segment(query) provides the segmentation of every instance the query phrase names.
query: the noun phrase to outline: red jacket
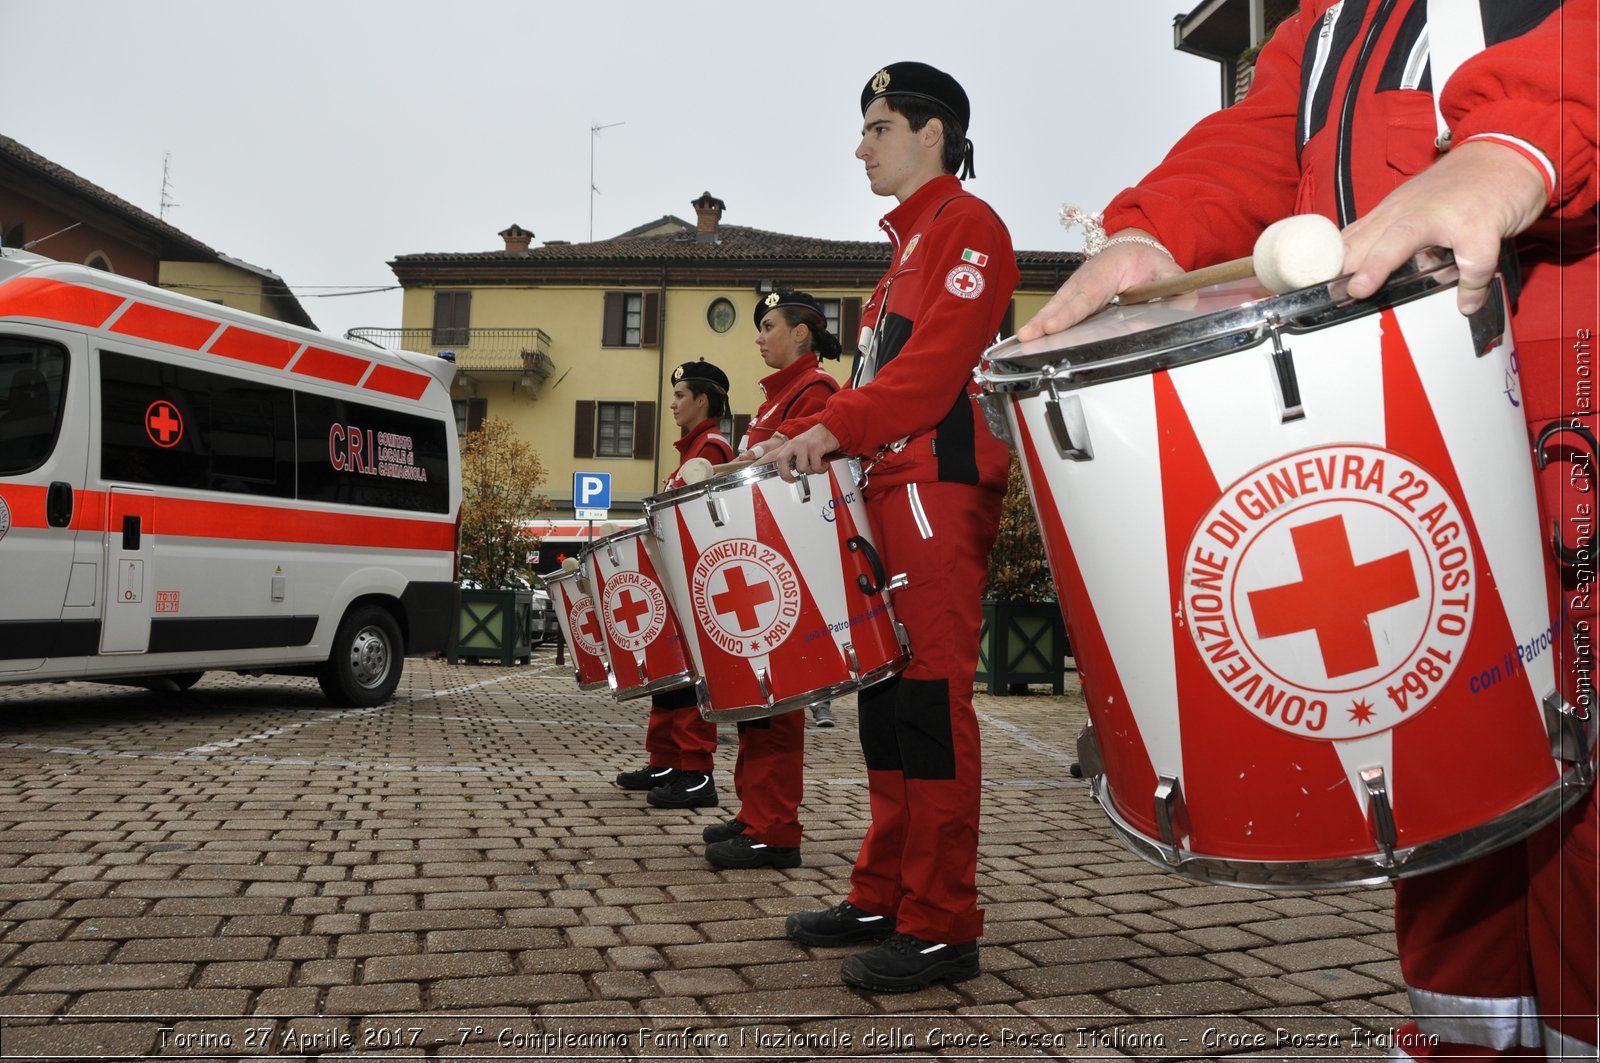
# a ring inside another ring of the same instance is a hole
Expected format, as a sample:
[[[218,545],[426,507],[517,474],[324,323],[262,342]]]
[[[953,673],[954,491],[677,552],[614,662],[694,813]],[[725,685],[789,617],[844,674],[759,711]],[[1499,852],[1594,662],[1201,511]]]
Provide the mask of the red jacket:
[[[733,458],[733,450],[728,441],[720,432],[717,419],[706,418],[673,444],[680,454],[680,462],[678,467],[663,484],[663,491],[686,486],[679,474],[684,463],[694,458],[704,458],[714,465],[726,463]]]
[[[777,431],[779,425],[789,420],[819,413],[829,398],[839,390],[839,383],[821,367],[816,353],[805,353],[785,368],[763,378],[760,382],[765,399],[747,426],[746,434],[740,445],[743,450],[770,439]]]
[[[1426,0],[1344,0],[1303,0],[1299,14],[1284,22],[1260,53],[1251,89],[1244,100],[1199,122],[1137,187],[1121,193],[1106,210],[1107,231],[1137,226],[1156,234],[1186,269],[1249,254],[1262,227],[1292,213],[1319,213],[1345,224],[1373,208],[1385,195],[1438,158],[1430,77],[1409,60],[1425,25]],[[1530,421],[1554,417],[1576,403],[1575,380],[1560,384],[1565,344],[1595,327],[1597,160],[1596,133],[1596,0],[1526,0],[1484,5],[1486,49],[1462,63],[1447,84],[1441,105],[1455,144],[1482,133],[1511,136],[1537,149],[1554,165],[1556,181],[1546,216],[1516,242],[1522,283],[1515,323]],[[1360,68],[1359,91],[1351,92],[1352,75]]]
[[[864,343],[849,387],[832,397],[821,415],[785,421],[778,430],[791,438],[818,422],[835,434],[845,452],[873,457],[882,448],[907,440],[903,449],[886,455],[873,469],[872,482],[884,485],[937,481],[979,484],[1004,491],[1009,461],[1006,447],[992,436],[971,398],[977,390],[971,376],[980,355],[995,339],[1019,277],[1009,232],[989,205],[965,192],[955,176],[941,175],[920,188],[879,222],[892,243],[892,264],[862,312]]]

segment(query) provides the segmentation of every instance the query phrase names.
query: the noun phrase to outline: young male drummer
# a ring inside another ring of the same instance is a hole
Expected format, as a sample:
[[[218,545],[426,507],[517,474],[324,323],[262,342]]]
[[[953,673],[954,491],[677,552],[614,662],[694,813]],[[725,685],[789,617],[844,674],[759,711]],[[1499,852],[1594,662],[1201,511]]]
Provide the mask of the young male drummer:
[[[971,699],[979,642],[980,601],[1007,477],[1008,452],[987,430],[970,397],[973,368],[997,331],[1019,277],[1009,233],[990,207],[964,191],[955,173],[972,176],[968,97],[953,77],[924,63],[898,62],[876,71],[862,91],[863,135],[856,151],[873,192],[899,202],[879,224],[891,242],[891,265],[863,312],[863,343],[849,387],[831,398],[821,415],[786,422],[779,431],[788,441],[770,454],[784,476],[824,471],[826,455],[841,451],[876,459],[863,492],[886,570],[910,578],[893,599],[896,616],[907,627],[914,658],[903,675],[868,688],[859,695],[859,730],[868,772],[872,820],[853,871],[849,898],[828,910],[791,914],[786,928],[791,939],[820,948],[878,941],[879,945],[846,959],[840,973],[852,987],[902,992],[976,977],[982,921],[975,884],[981,775],[979,733]]]

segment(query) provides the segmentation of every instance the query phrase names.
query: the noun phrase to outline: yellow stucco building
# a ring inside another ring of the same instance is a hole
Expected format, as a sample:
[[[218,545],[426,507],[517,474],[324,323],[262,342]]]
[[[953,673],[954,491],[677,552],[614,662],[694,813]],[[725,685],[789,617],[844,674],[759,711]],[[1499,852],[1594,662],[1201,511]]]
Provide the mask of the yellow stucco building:
[[[551,241],[533,247],[533,233],[513,224],[499,234],[505,246],[490,252],[402,254],[389,264],[404,287],[402,328],[355,330],[366,339],[428,353],[451,352],[459,368],[454,391],[460,428],[469,431],[484,415],[504,419],[537,449],[550,475],[545,486],[559,519],[571,517],[573,472],[609,472],[612,476],[612,513],[619,518],[640,515],[642,498],[657,491],[678,462],[672,443],[680,435],[669,414],[671,369],[683,362],[704,357],[729,373],[733,414],[726,426],[735,438],[762,400],[758,382],[768,372],[755,347],[754,308],[774,288],[802,288],[821,300],[847,355],[829,367],[844,381],[859,332],[860,308],[889,263],[889,243],[824,240],[721,224],[725,205],[708,193],[694,201],[695,223],[668,215],[611,239],[582,243]],[[1014,320],[1027,320],[1080,260],[1076,253],[1021,252],[1022,281],[1012,305]]]

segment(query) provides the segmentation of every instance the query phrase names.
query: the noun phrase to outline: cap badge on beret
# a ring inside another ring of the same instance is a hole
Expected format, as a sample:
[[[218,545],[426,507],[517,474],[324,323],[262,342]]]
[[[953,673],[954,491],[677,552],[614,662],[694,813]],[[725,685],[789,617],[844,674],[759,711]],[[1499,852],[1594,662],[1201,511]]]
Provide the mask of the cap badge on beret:
[[[765,306],[769,308],[777,306],[781,299],[780,295],[777,291],[773,291],[765,298]]]
[[[671,382],[675,384],[681,381],[687,368],[687,364],[677,366],[671,375]]]
[[[874,93],[881,93],[888,88],[891,81],[891,77],[888,70],[885,68],[879,71],[874,77],[871,82],[871,88]]]

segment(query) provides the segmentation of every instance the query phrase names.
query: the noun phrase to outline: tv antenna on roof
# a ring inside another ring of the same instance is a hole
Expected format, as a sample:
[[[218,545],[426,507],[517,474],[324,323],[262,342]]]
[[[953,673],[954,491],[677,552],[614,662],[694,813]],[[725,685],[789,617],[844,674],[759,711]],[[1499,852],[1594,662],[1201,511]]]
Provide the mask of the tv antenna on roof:
[[[600,131],[625,124],[625,122],[619,122],[602,125],[592,121],[591,128],[590,178],[589,241],[593,242],[594,197],[598,192],[595,182],[594,168],[595,164],[595,145]]]
[[[172,186],[169,181],[171,152],[164,153],[162,183],[158,218],[165,220],[168,210],[180,206],[171,199]]]

